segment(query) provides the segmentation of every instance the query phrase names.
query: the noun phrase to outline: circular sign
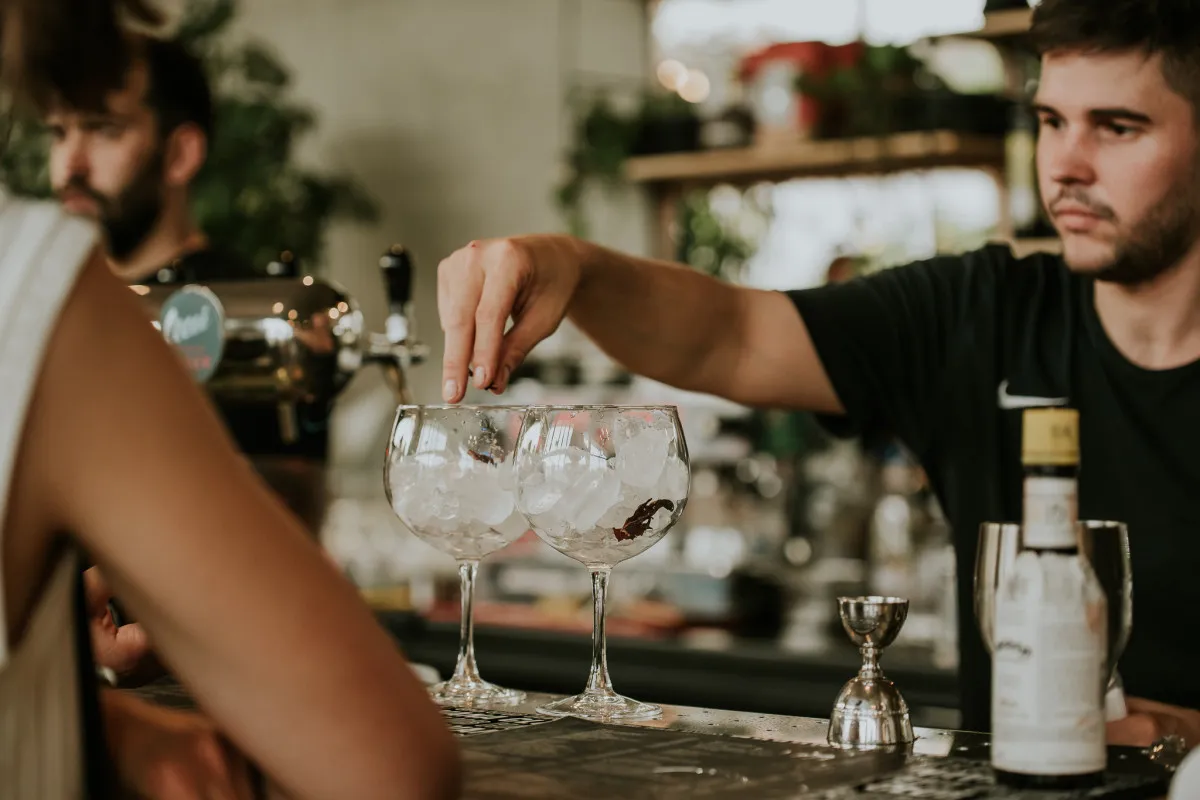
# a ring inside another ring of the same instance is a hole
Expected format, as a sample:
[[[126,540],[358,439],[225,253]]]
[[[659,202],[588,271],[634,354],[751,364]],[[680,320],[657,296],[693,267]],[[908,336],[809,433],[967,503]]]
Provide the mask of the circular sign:
[[[164,338],[177,349],[194,379],[199,383],[207,382],[216,371],[222,357],[224,342],[224,310],[217,296],[205,286],[189,285],[170,295],[161,306],[159,324]]]

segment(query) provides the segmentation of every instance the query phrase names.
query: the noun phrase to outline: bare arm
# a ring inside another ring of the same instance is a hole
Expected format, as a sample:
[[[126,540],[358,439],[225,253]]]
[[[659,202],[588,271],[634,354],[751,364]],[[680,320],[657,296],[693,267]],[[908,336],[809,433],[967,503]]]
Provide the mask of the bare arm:
[[[138,306],[136,298],[95,257],[72,292],[48,351],[25,431],[22,454],[22,483],[36,487],[28,496],[45,499],[48,525],[75,533],[155,641],[158,652],[227,735],[295,798],[449,797],[457,791],[457,756],[454,742],[424,690],[349,583],[339,577],[295,519],[236,454],[216,416]]]
[[[779,407],[839,414],[843,410],[800,315],[783,294],[743,288],[706,276],[688,267],[633,257],[595,246],[587,246],[579,286],[569,306],[568,316],[613,359],[635,373],[684,389],[708,393],[748,405]]]
[[[471,243],[442,262],[439,271],[439,309],[446,345],[444,364],[445,400],[455,402],[462,398],[469,375],[477,387],[503,391],[511,373],[537,343],[553,332],[567,315],[613,359],[635,372],[681,388],[715,394],[745,404],[839,413],[843,410],[802,319],[784,295],[735,287],[677,265],[635,257],[562,236],[531,236]],[[505,326],[511,315],[514,325],[506,334]]]

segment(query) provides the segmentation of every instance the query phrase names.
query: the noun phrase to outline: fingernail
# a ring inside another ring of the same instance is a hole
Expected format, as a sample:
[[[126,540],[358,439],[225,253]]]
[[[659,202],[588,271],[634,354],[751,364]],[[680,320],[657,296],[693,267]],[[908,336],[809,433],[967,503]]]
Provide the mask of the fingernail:
[[[445,381],[443,389],[443,399],[447,402],[452,402],[457,397],[458,391],[457,382],[452,379]]]
[[[491,387],[492,394],[499,395],[505,390],[510,372],[510,368],[506,366],[501,368],[498,378]]]
[[[486,377],[486,369],[482,366],[476,366],[473,375],[474,381],[477,388],[483,389],[487,388],[488,384]]]

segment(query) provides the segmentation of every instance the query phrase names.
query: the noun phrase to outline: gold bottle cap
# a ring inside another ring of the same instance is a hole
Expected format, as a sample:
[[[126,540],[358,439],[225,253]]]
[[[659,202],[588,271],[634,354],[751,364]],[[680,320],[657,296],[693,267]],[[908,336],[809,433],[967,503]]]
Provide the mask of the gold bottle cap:
[[[1023,419],[1022,462],[1027,465],[1060,466],[1074,466],[1079,464],[1079,410],[1068,408],[1037,408],[1024,410]]]

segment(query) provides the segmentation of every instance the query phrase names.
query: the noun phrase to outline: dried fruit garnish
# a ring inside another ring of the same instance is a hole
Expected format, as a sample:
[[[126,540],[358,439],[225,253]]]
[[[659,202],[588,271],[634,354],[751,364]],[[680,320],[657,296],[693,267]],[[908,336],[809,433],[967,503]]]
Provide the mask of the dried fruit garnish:
[[[476,461],[490,465],[494,465],[495,461],[493,457],[487,454],[477,452],[474,450],[468,449],[468,454]]]
[[[626,541],[638,538],[646,532],[655,513],[661,509],[674,510],[674,502],[667,499],[652,500],[647,501],[638,507],[628,519],[622,527],[613,529],[614,535],[618,541]]]

